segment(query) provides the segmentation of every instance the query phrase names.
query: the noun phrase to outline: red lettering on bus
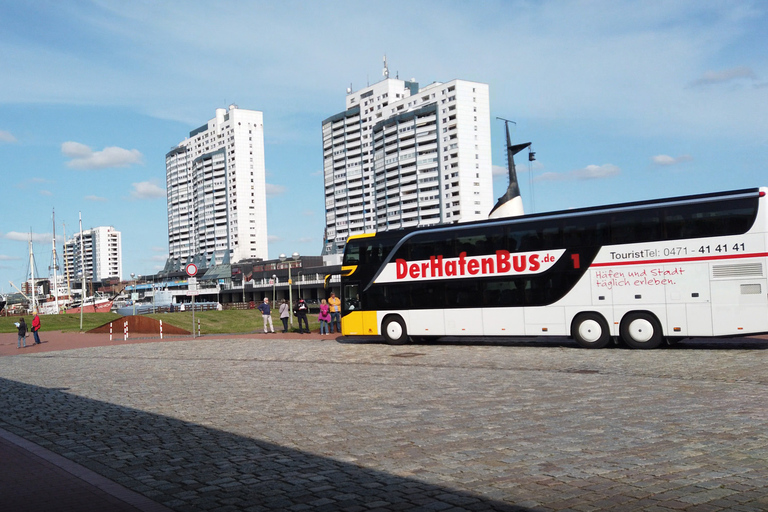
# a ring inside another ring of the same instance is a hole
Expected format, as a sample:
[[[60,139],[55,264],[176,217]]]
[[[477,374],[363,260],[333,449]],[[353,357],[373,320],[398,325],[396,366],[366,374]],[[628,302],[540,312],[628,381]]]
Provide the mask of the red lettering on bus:
[[[404,279],[407,275],[407,264],[406,260],[400,259],[396,259],[396,279]]]
[[[534,272],[540,269],[539,255],[537,254],[533,254],[529,256],[529,270],[533,272]]]
[[[468,261],[467,266],[467,270],[470,275],[474,275],[478,274],[479,269],[480,265],[479,261],[475,259],[473,259]]]
[[[482,274],[494,274],[494,259],[490,257],[486,258],[482,258],[481,261],[482,266],[481,270]]]
[[[442,277],[443,273],[443,268],[442,263],[443,255],[438,255],[437,257],[433,256],[430,257],[430,263],[431,273],[432,277]]]
[[[411,265],[410,264],[409,273],[410,277],[416,279],[419,277],[419,265],[415,263]]]
[[[523,272],[526,268],[526,256],[524,255],[520,256],[516,255],[512,257],[513,267],[516,272]]]
[[[503,250],[496,251],[497,269],[497,273],[505,273],[511,271],[510,256],[509,251]]]
[[[459,262],[458,260],[459,267],[459,271],[460,275],[464,275],[465,273],[466,257],[466,252],[461,252],[459,256]]]

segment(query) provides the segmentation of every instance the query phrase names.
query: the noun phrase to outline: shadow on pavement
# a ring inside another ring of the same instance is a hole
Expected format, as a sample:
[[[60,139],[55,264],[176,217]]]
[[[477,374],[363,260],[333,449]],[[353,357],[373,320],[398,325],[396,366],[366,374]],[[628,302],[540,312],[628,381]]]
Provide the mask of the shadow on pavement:
[[[557,347],[584,350],[572,339],[564,337],[519,337],[445,336],[406,344],[402,347],[426,345],[465,346],[498,346],[521,347]],[[768,336],[761,336],[710,338],[694,338],[684,339],[668,345],[664,344],[658,349],[675,350],[726,350],[730,349],[753,350],[768,350]],[[385,338],[381,336],[362,336],[346,337],[342,336],[335,339],[340,344],[386,344]],[[617,344],[611,344],[605,349],[630,349],[621,342]]]
[[[287,510],[368,510],[489,510],[522,511],[526,509],[457,490],[387,473],[164,416],[73,395],[60,388],[43,388],[0,378],[0,424],[3,428],[40,445],[175,510]]]

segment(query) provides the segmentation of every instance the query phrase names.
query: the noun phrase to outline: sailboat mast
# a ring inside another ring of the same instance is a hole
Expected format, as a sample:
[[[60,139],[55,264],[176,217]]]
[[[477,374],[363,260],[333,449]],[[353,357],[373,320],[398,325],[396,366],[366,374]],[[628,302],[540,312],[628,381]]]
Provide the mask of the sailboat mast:
[[[31,277],[31,300],[30,307],[32,311],[36,310],[35,284],[34,261],[32,239],[32,231],[30,227],[29,246],[29,261]]]
[[[52,218],[53,228],[52,245],[53,267],[53,272],[54,278],[53,285],[54,289],[55,309],[56,314],[59,314],[59,300],[58,279],[57,270],[58,264],[56,250],[55,220],[55,209],[53,209]]]

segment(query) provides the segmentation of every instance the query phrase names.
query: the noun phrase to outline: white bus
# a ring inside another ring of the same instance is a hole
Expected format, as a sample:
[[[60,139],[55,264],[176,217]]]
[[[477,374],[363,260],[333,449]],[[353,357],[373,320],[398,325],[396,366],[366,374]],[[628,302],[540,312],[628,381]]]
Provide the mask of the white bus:
[[[342,334],[347,335],[383,335],[391,345],[446,336],[570,336],[582,347],[601,348],[620,340],[632,348],[651,348],[683,338],[746,335],[768,332],[768,286],[765,275],[768,264],[768,188],[750,189],[603,206],[462,224],[445,225],[354,236],[348,240],[342,262]]]

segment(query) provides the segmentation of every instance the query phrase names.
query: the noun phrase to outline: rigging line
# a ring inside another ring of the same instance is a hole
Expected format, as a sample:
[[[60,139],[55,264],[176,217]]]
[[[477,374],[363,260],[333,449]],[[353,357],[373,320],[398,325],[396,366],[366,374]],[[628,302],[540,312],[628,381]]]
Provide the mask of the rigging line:
[[[532,172],[532,163],[529,158],[528,167],[529,187],[531,199],[531,205],[532,213],[536,213],[535,202],[535,198],[533,181]]]

